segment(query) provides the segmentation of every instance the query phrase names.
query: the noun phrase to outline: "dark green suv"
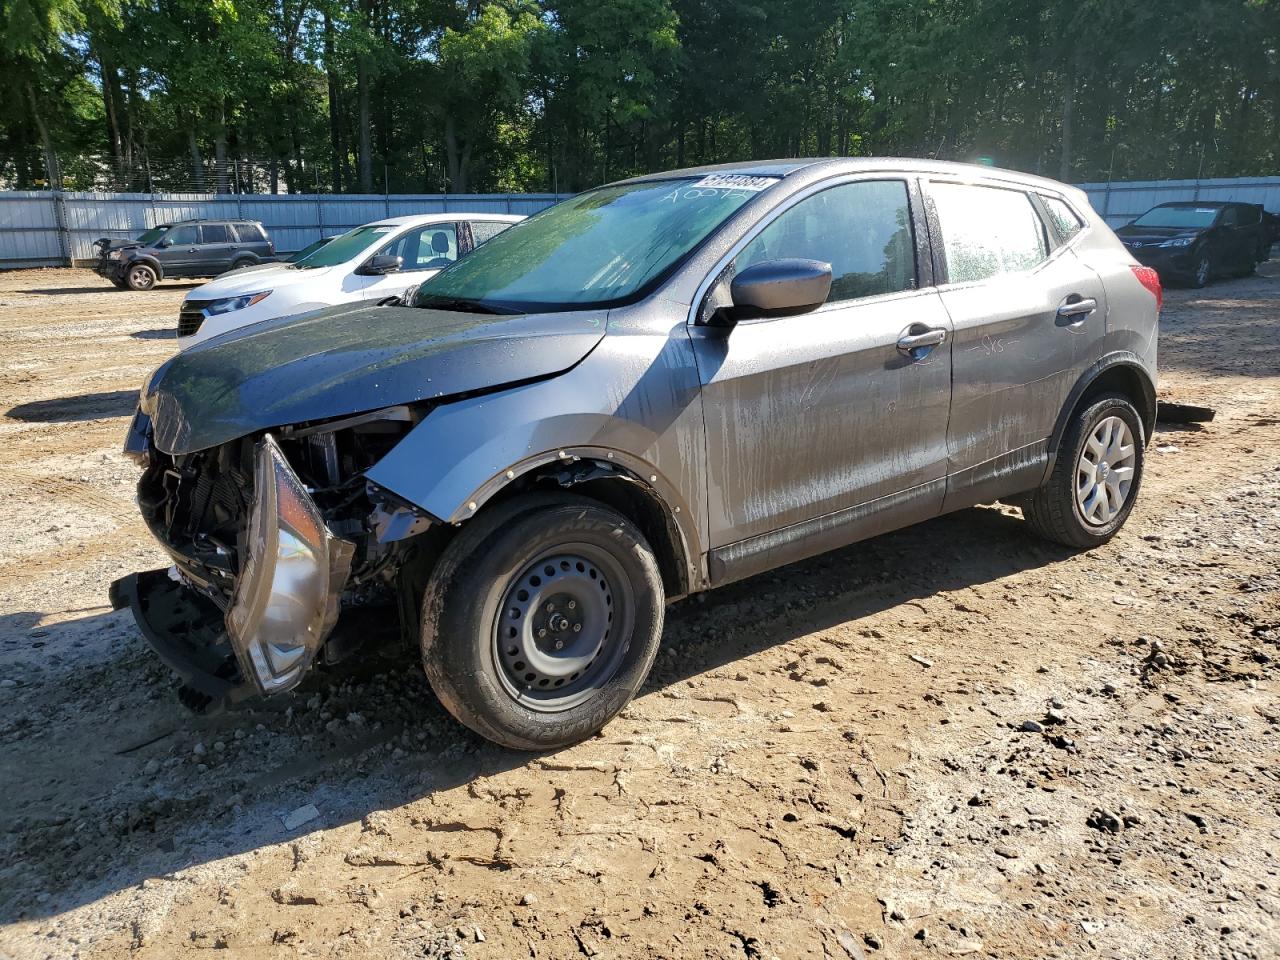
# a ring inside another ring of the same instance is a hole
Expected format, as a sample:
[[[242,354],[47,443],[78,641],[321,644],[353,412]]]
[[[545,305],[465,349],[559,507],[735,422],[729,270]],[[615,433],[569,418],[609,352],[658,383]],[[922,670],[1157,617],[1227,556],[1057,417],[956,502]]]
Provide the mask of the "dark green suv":
[[[168,278],[212,277],[237,268],[276,261],[274,245],[260,222],[246,220],[189,220],[154,226],[133,240],[102,238],[95,242],[99,253],[93,269],[121,289],[150,290],[160,280]]]

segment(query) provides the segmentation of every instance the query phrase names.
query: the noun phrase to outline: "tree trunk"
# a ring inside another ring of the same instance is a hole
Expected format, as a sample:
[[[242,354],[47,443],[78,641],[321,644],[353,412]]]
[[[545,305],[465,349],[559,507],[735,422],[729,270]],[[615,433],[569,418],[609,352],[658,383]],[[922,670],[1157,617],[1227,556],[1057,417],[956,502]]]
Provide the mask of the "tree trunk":
[[[29,81],[25,86],[33,119],[39,135],[43,152],[47,179],[51,190],[59,190],[62,186],[60,169],[52,140],[39,108],[34,89]]]
[[[217,107],[217,121],[215,133],[215,177],[216,191],[219,195],[228,193],[227,144],[227,134],[225,100],[220,100]]]
[[[470,138],[462,138],[460,149],[456,126],[452,116],[445,119],[445,136],[446,158],[448,176],[447,193],[466,193],[468,188],[468,171],[472,149]]]
[[[334,28],[327,11],[323,14],[324,48],[324,60],[327,77],[331,157],[331,182],[333,193],[342,192],[343,184],[342,172],[345,165],[341,126],[340,99],[340,83],[336,68]]]
[[[101,90],[107,122],[108,143],[112,159],[119,165],[122,158],[123,140],[117,110],[117,92],[119,80],[115,67],[104,54],[99,51],[97,55],[101,77]]]
[[[359,179],[361,191],[367,194],[372,192],[372,152],[370,122],[370,82],[367,57],[362,54],[357,57],[357,91],[358,109]]]
[[[202,192],[204,188],[203,165],[203,160],[196,133],[194,116],[188,129],[188,145],[192,168],[192,183],[196,192]]]
[[[1073,61],[1063,77],[1062,101],[1059,180],[1065,183],[1071,182],[1073,165],[1074,106],[1077,78],[1077,65]]]

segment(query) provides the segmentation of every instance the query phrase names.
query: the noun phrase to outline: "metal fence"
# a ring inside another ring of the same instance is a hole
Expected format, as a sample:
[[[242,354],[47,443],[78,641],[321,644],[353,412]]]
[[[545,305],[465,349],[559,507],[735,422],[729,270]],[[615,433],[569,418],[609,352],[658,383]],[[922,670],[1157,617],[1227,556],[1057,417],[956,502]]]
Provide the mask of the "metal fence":
[[[1280,177],[1257,177],[1192,180],[1137,181],[1103,183],[1086,183],[1077,185],[1088,194],[1093,207],[1113,227],[1124,225],[1157,204],[1174,201],[1235,201],[1263,205],[1268,211],[1280,213]]]
[[[94,259],[93,242],[102,237],[129,238],[156,224],[195,218],[247,219],[261,221],[282,253],[293,252],[320,238],[339,234],[356,226],[388,217],[441,212],[484,212],[532,214],[568,196],[550,194],[423,195],[367,195],[143,194],[15,191],[0,193],[0,269],[74,264]]]
[[[92,242],[101,237],[128,238],[158,223],[191,218],[244,218],[262,221],[281,252],[291,252],[325,236],[335,235],[358,225],[391,216],[452,211],[493,212],[531,214],[567,196],[552,194],[423,195],[259,194],[148,194],[0,191],[0,269],[60,265],[93,259]],[[1081,183],[1096,210],[1114,227],[1124,224],[1158,203],[1177,200],[1230,200],[1263,204],[1269,211],[1280,212],[1280,177],[1254,178]]]

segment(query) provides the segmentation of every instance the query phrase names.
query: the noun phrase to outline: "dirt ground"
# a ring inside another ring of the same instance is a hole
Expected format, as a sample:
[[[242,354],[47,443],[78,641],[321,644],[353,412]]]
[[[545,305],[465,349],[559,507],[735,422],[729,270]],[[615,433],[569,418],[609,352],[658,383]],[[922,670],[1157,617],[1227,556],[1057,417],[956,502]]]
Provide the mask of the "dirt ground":
[[[663,654],[643,695],[596,739],[550,756],[513,755],[453,724],[431,695],[411,651],[311,678],[300,693],[207,719],[188,715],[128,616],[108,609],[107,584],[126,572],[163,565],[132,505],[136,468],[117,451],[144,376],[169,354],[183,284],[141,294],[116,291],[85,270],[0,273],[0,951],[0,957],[183,958],[224,947],[232,957],[858,958],[931,956],[1177,958],[1280,956],[1280,341],[1280,261],[1258,277],[1168,293],[1161,334],[1162,395],[1218,408],[1207,428],[1158,428],[1139,504],[1126,529],[1107,547],[1077,555],[1031,538],[1013,508],[973,508],[671,607]]]

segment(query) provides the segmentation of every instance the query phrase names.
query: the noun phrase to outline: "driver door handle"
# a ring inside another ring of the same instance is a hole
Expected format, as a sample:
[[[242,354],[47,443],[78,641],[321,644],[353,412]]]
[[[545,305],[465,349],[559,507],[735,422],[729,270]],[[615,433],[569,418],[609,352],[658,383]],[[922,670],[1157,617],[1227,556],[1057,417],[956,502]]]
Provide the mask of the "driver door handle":
[[[1058,307],[1057,315],[1064,318],[1071,317],[1083,318],[1083,316],[1093,313],[1097,308],[1097,301],[1092,298],[1080,298],[1073,300],[1069,299]]]
[[[920,333],[905,333],[897,340],[897,347],[899,351],[909,354],[913,351],[925,347],[933,347],[941,344],[946,340],[947,332],[944,328],[930,328]]]

